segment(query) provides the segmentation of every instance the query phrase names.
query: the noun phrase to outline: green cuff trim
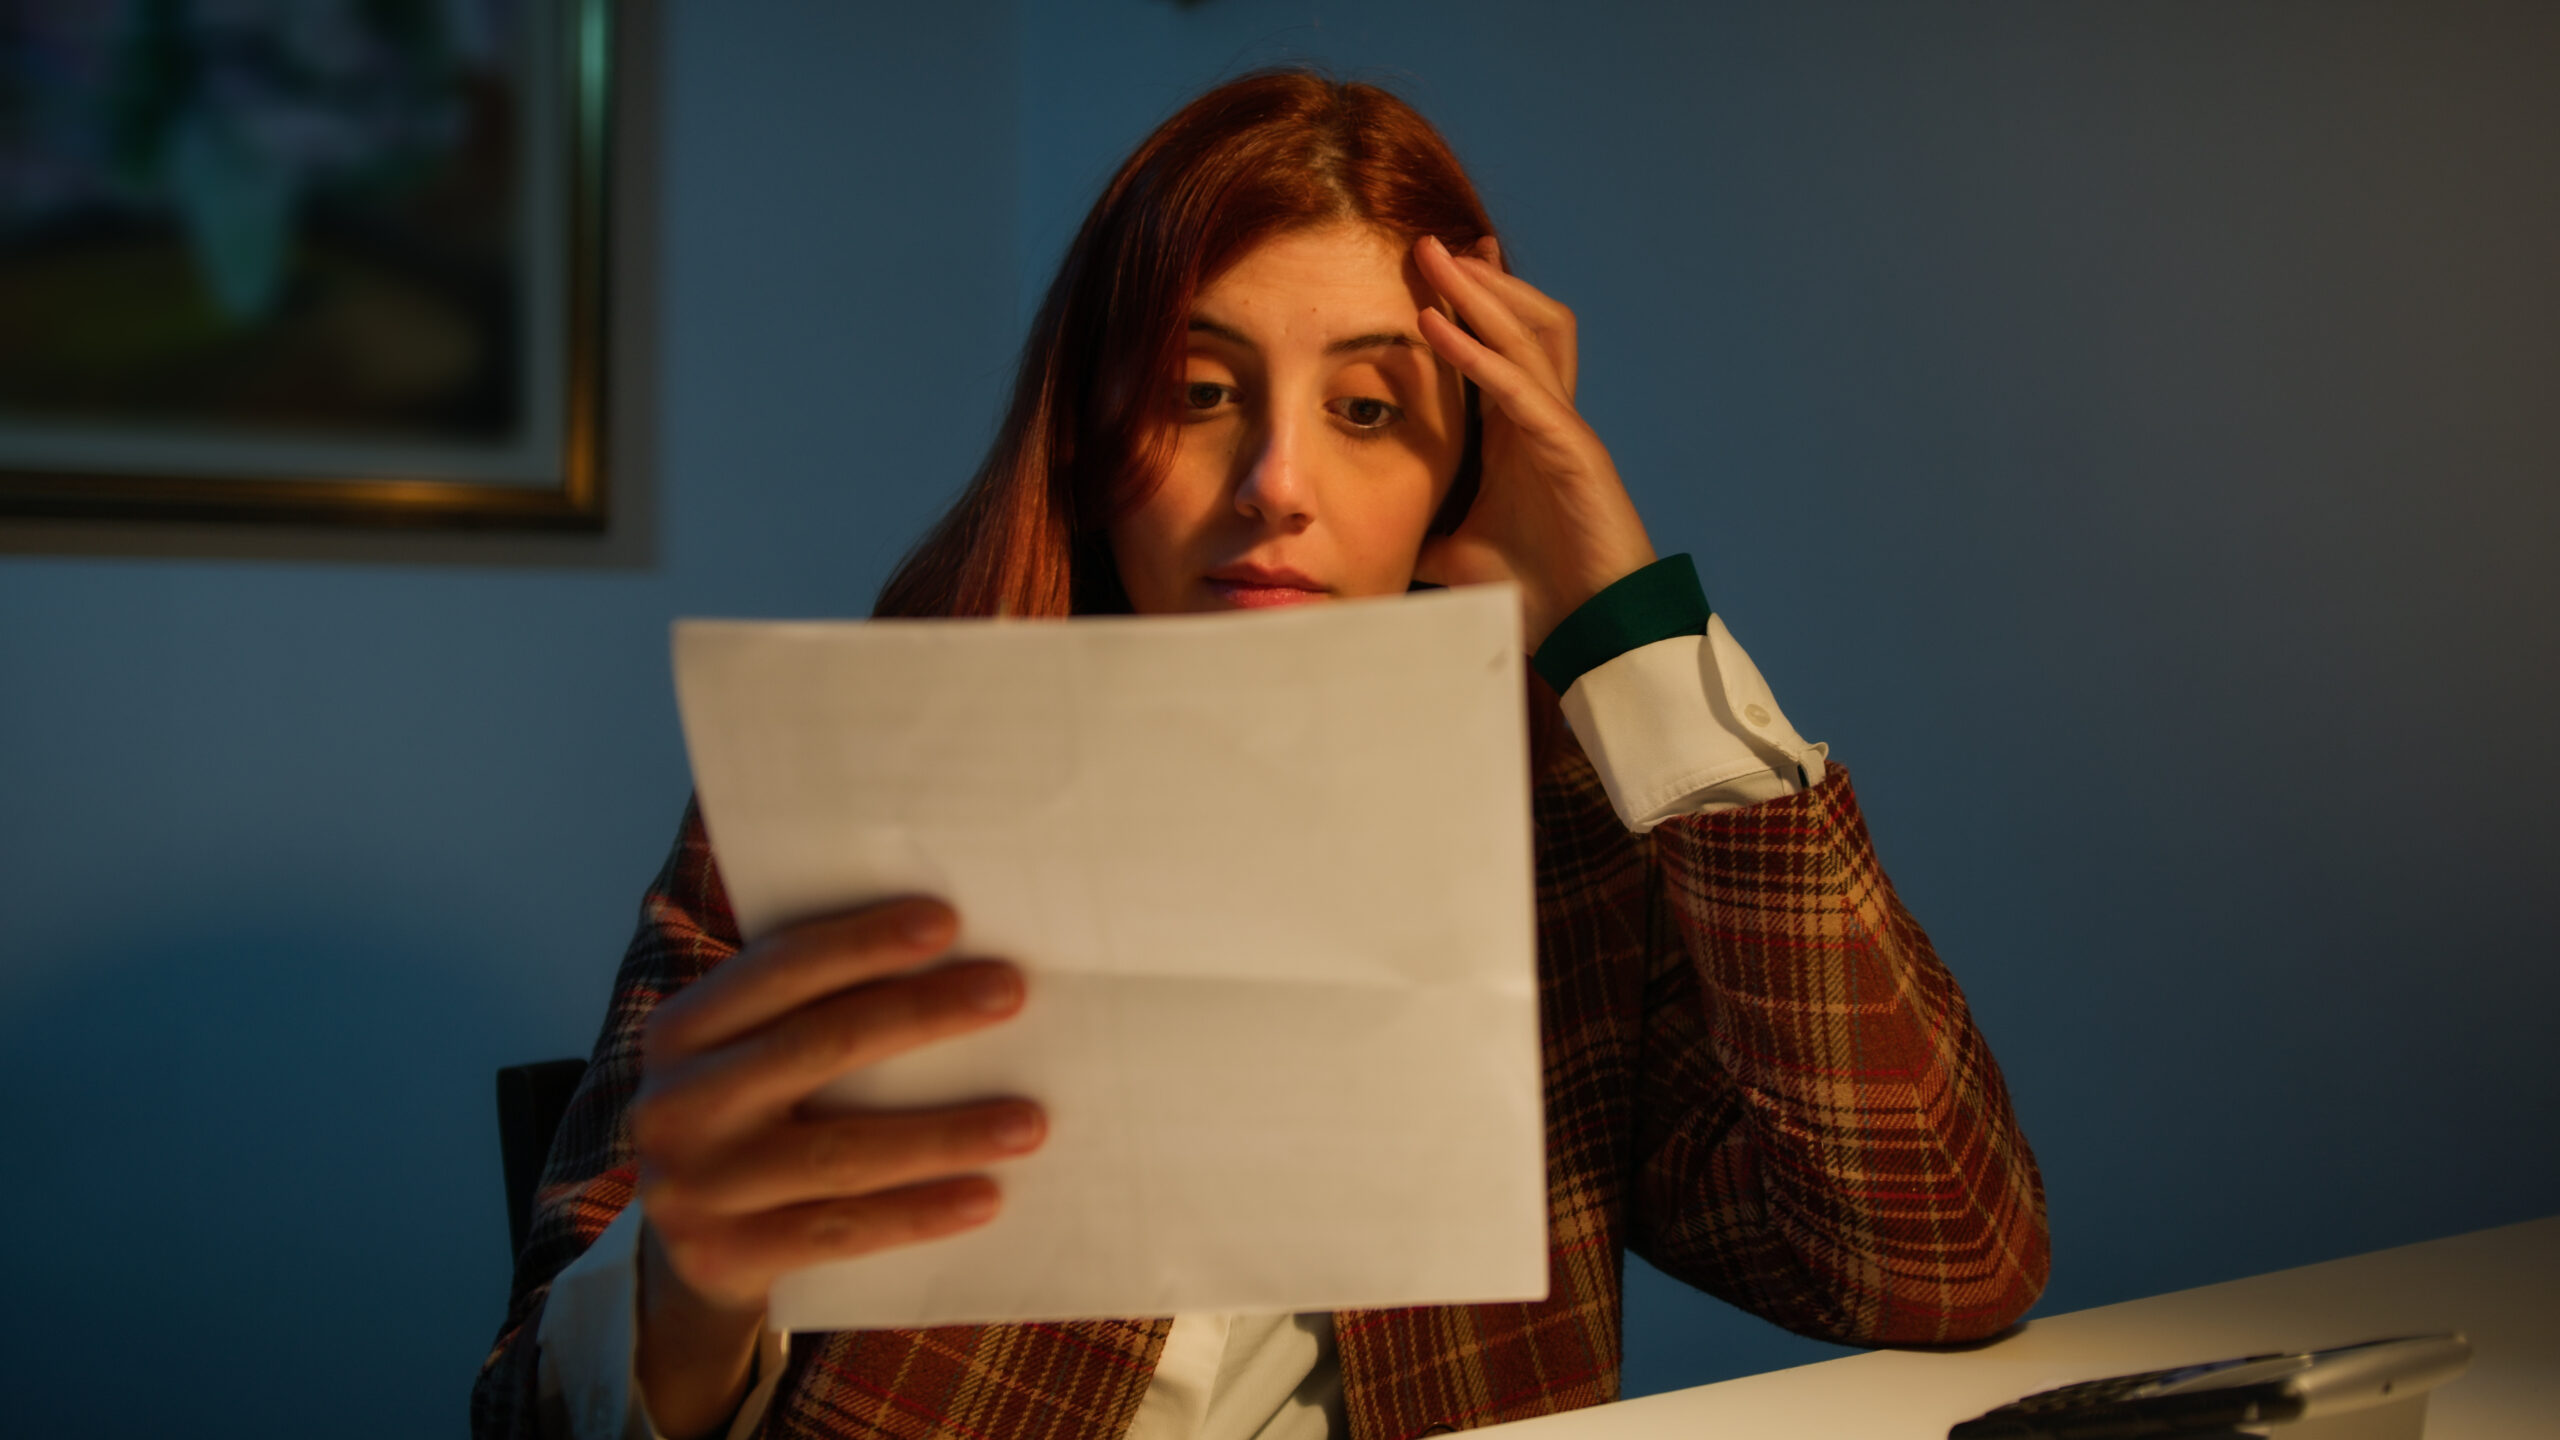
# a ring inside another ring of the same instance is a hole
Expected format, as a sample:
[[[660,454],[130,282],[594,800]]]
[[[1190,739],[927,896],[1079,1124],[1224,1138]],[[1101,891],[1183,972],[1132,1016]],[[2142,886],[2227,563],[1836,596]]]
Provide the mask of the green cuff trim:
[[[1529,663],[1560,695],[1586,673],[1633,650],[1664,639],[1705,633],[1711,610],[1690,555],[1683,553],[1665,557],[1622,577],[1589,599],[1558,624]]]

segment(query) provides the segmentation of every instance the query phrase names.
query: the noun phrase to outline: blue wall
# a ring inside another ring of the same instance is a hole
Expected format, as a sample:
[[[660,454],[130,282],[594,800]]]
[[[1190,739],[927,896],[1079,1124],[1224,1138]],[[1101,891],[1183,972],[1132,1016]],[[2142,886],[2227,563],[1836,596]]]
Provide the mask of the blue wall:
[[[641,77],[624,402],[643,504],[610,542],[365,546],[154,532],[144,559],[62,526],[0,531],[0,1025],[10,1178],[0,1206],[0,1411],[31,1433],[452,1433],[507,1280],[487,1077],[497,1063],[581,1050],[686,786],[662,651],[673,615],[855,613],[983,444],[1022,317],[1093,186],[1125,147],[1186,94],[1249,63],[1305,57],[1389,79],[1440,120],[1475,168],[1521,268],[1582,315],[1585,401],[1666,549],[1688,548],[1800,725],[1853,765],[1888,866],[1975,999],[2047,1169],[2058,1237],[2053,1311],[2560,1210],[2560,1084],[2539,1060],[2560,982],[2540,902],[2560,864],[2547,804],[2560,578],[2560,13],[2538,4],[1532,6],[1024,0],[1017,6],[672,5]],[[1641,1272],[1630,1281],[1630,1389],[1691,1383],[1824,1353]]]
[[[678,614],[853,614],[977,458],[1012,346],[1014,65],[1006,10],[735,4],[673,6],[639,118],[656,143],[632,179],[653,344],[620,357],[655,533],[609,541],[353,545],[433,563],[24,557],[0,561],[0,1090],[9,1117],[0,1234],[0,1428],[12,1434],[449,1436],[462,1431],[466,1390],[501,1317],[509,1272],[490,1083],[496,1065],[587,1051],[640,893],[671,840],[688,784],[667,678],[666,624]]]

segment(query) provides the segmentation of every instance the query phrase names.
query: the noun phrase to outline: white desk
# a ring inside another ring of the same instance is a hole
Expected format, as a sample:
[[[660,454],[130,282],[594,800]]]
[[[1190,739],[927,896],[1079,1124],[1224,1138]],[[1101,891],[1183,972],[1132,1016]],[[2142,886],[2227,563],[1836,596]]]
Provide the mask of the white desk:
[[[1506,1440],[1943,1440],[1949,1426],[2027,1393],[2074,1381],[2256,1352],[2316,1348],[2393,1335],[2460,1330],[2474,1343],[2474,1363],[2464,1376],[2433,1392],[2427,1415],[2427,1440],[2552,1440],[2560,1435],[2560,1216],[2030,1322],[1996,1344],[1962,1352],[1879,1351],[1492,1429]]]

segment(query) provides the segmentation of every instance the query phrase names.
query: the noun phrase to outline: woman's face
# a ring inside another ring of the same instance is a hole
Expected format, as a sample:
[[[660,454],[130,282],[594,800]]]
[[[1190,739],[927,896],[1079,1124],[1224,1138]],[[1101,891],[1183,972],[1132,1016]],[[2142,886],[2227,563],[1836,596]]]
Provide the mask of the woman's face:
[[[1201,290],[1191,313],[1171,463],[1161,485],[1108,532],[1120,577],[1137,613],[1175,613],[1302,603],[1322,598],[1394,594],[1407,590],[1426,531],[1454,477],[1464,445],[1463,392],[1457,375],[1423,344],[1415,317],[1435,301],[1403,243],[1367,225],[1345,223],[1281,234],[1261,245]]]

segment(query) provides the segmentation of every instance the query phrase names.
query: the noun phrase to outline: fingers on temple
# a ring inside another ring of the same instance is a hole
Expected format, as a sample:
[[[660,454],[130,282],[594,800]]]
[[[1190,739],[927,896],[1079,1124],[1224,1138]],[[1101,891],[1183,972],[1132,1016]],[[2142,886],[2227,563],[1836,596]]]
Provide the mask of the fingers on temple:
[[[1489,264],[1477,267],[1488,286],[1501,295],[1531,334],[1554,367],[1565,394],[1570,397],[1574,392],[1578,366],[1577,320],[1570,308],[1516,276]]]
[[[654,1009],[646,1039],[652,1059],[662,1061],[716,1047],[768,1024],[817,997],[921,965],[944,953],[956,937],[957,917],[947,904],[914,896],[796,925],[771,934]]]
[[[1037,1148],[1047,1136],[1046,1117],[1037,1105],[1021,1100],[1004,1100],[927,1110],[849,1114],[783,1122],[691,1168],[676,1168],[651,1175],[649,1200],[653,1217],[749,1216],[757,1213],[899,1190],[961,1175]]]
[[[1533,424],[1559,422],[1570,408],[1558,393],[1558,378],[1532,374],[1503,353],[1475,338],[1437,312],[1422,312],[1423,339],[1517,420]]]
[[[1490,290],[1501,296],[1527,329],[1538,334],[1553,349],[1558,338],[1570,348],[1577,323],[1571,309],[1521,278],[1488,261],[1460,260],[1460,264]]]
[[[1487,261],[1451,256],[1436,238],[1427,237],[1418,244],[1426,279],[1442,293],[1487,346],[1542,381],[1549,382],[1561,393],[1566,387],[1548,336],[1533,321],[1553,326],[1549,312],[1563,308]]]

